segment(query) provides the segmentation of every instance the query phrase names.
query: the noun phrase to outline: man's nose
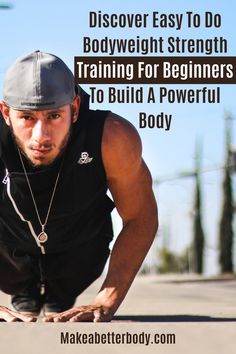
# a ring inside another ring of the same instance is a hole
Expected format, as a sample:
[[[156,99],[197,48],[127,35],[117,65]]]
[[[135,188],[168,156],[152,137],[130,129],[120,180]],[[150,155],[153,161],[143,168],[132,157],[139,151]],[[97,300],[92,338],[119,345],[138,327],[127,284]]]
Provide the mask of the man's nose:
[[[50,133],[49,128],[47,123],[41,120],[38,120],[34,126],[32,135],[33,141],[38,142],[36,143],[42,144],[48,142],[50,139]]]

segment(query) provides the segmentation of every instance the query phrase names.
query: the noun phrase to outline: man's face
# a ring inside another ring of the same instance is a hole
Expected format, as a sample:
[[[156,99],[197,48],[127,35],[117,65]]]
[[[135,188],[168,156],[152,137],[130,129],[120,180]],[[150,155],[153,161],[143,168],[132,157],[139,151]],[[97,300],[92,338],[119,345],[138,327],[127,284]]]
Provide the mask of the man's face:
[[[69,104],[52,110],[32,111],[20,111],[10,108],[7,116],[4,117],[6,122],[10,127],[14,136],[16,142],[18,146],[35,167],[46,166],[51,164],[56,158],[60,156],[68,141],[70,134],[72,124],[77,118],[78,108],[75,104],[69,105]]]

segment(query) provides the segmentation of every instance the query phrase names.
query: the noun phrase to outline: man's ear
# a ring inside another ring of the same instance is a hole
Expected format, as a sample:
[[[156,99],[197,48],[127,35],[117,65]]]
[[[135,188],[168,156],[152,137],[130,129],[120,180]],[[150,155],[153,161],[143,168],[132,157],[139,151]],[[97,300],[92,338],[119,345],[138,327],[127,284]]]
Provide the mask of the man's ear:
[[[79,96],[76,96],[72,102],[71,104],[73,115],[73,123],[75,123],[77,121],[79,112],[80,106],[81,101]]]
[[[10,109],[6,104],[5,102],[1,101],[0,102],[0,110],[5,121],[8,126],[10,126],[10,118],[9,113]]]

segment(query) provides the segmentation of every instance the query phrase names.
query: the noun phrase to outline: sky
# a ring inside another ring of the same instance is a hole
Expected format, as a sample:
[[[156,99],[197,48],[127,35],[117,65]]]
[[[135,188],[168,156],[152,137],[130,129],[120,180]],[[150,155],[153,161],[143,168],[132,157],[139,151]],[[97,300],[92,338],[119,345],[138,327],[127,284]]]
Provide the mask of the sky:
[[[147,258],[146,263],[152,262],[156,259],[157,249],[165,243],[175,252],[182,252],[192,239],[192,219],[194,182],[191,178],[166,182],[157,185],[155,181],[166,176],[171,176],[183,171],[194,169],[194,161],[196,140],[202,141],[203,149],[202,168],[215,167],[215,171],[202,174],[203,224],[206,238],[205,261],[205,274],[215,274],[219,271],[217,259],[218,255],[218,228],[222,204],[222,171],[216,168],[223,164],[225,156],[225,125],[224,118],[226,113],[236,118],[235,85],[221,85],[221,104],[178,104],[172,103],[111,104],[105,100],[103,104],[93,103],[90,108],[97,109],[109,109],[129,120],[137,129],[141,137],[143,145],[143,156],[150,170],[154,180],[154,191],[159,205],[160,227],[158,237]],[[234,56],[236,52],[236,37],[234,29],[236,5],[231,1],[195,0],[190,2],[173,0],[157,1],[153,0],[139,1],[127,1],[121,0],[114,2],[103,0],[94,1],[88,0],[83,2],[74,0],[60,1],[51,0],[36,2],[24,0],[11,2],[14,7],[10,10],[0,10],[0,30],[1,36],[0,63],[0,91],[2,91],[2,82],[7,69],[17,57],[38,49],[55,54],[63,59],[73,71],[73,56],[83,56],[83,37],[100,38],[107,36],[111,38],[135,38],[138,34],[141,38],[154,37],[180,36],[184,38],[211,38],[215,36],[222,36],[228,40],[228,56]],[[189,11],[200,14],[202,19],[205,12],[209,11],[220,14],[222,22],[220,28],[188,28],[184,25],[180,32],[176,29],[148,28],[89,28],[89,15],[90,11],[106,13],[151,13],[155,11],[162,13],[185,13]],[[138,117],[140,111],[156,115],[162,112],[173,115],[171,129],[167,131],[160,129],[140,129]],[[234,119],[232,123],[233,141],[236,145],[236,124]],[[120,222],[115,214],[115,232],[119,232]],[[197,85],[181,85],[181,88],[197,88]],[[179,89],[180,85],[168,85],[168,89]],[[81,85],[89,94],[91,85]],[[107,89],[104,85],[97,85],[97,88]],[[215,88],[217,85],[208,85],[207,88]],[[198,85],[199,89],[206,85]],[[157,90],[159,85],[154,85]]]

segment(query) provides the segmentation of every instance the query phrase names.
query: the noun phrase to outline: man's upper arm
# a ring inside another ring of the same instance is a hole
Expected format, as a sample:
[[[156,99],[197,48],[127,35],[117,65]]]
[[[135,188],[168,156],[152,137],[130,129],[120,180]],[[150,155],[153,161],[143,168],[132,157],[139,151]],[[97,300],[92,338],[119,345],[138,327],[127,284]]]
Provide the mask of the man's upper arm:
[[[108,186],[112,194],[117,209],[124,222],[140,217],[145,212],[152,211],[156,212],[156,205],[154,196],[152,190],[152,180],[148,169],[143,160],[141,155],[142,149],[140,137],[134,127],[126,120],[112,113],[107,119],[105,124],[103,137],[102,150],[103,160],[108,182]]]

